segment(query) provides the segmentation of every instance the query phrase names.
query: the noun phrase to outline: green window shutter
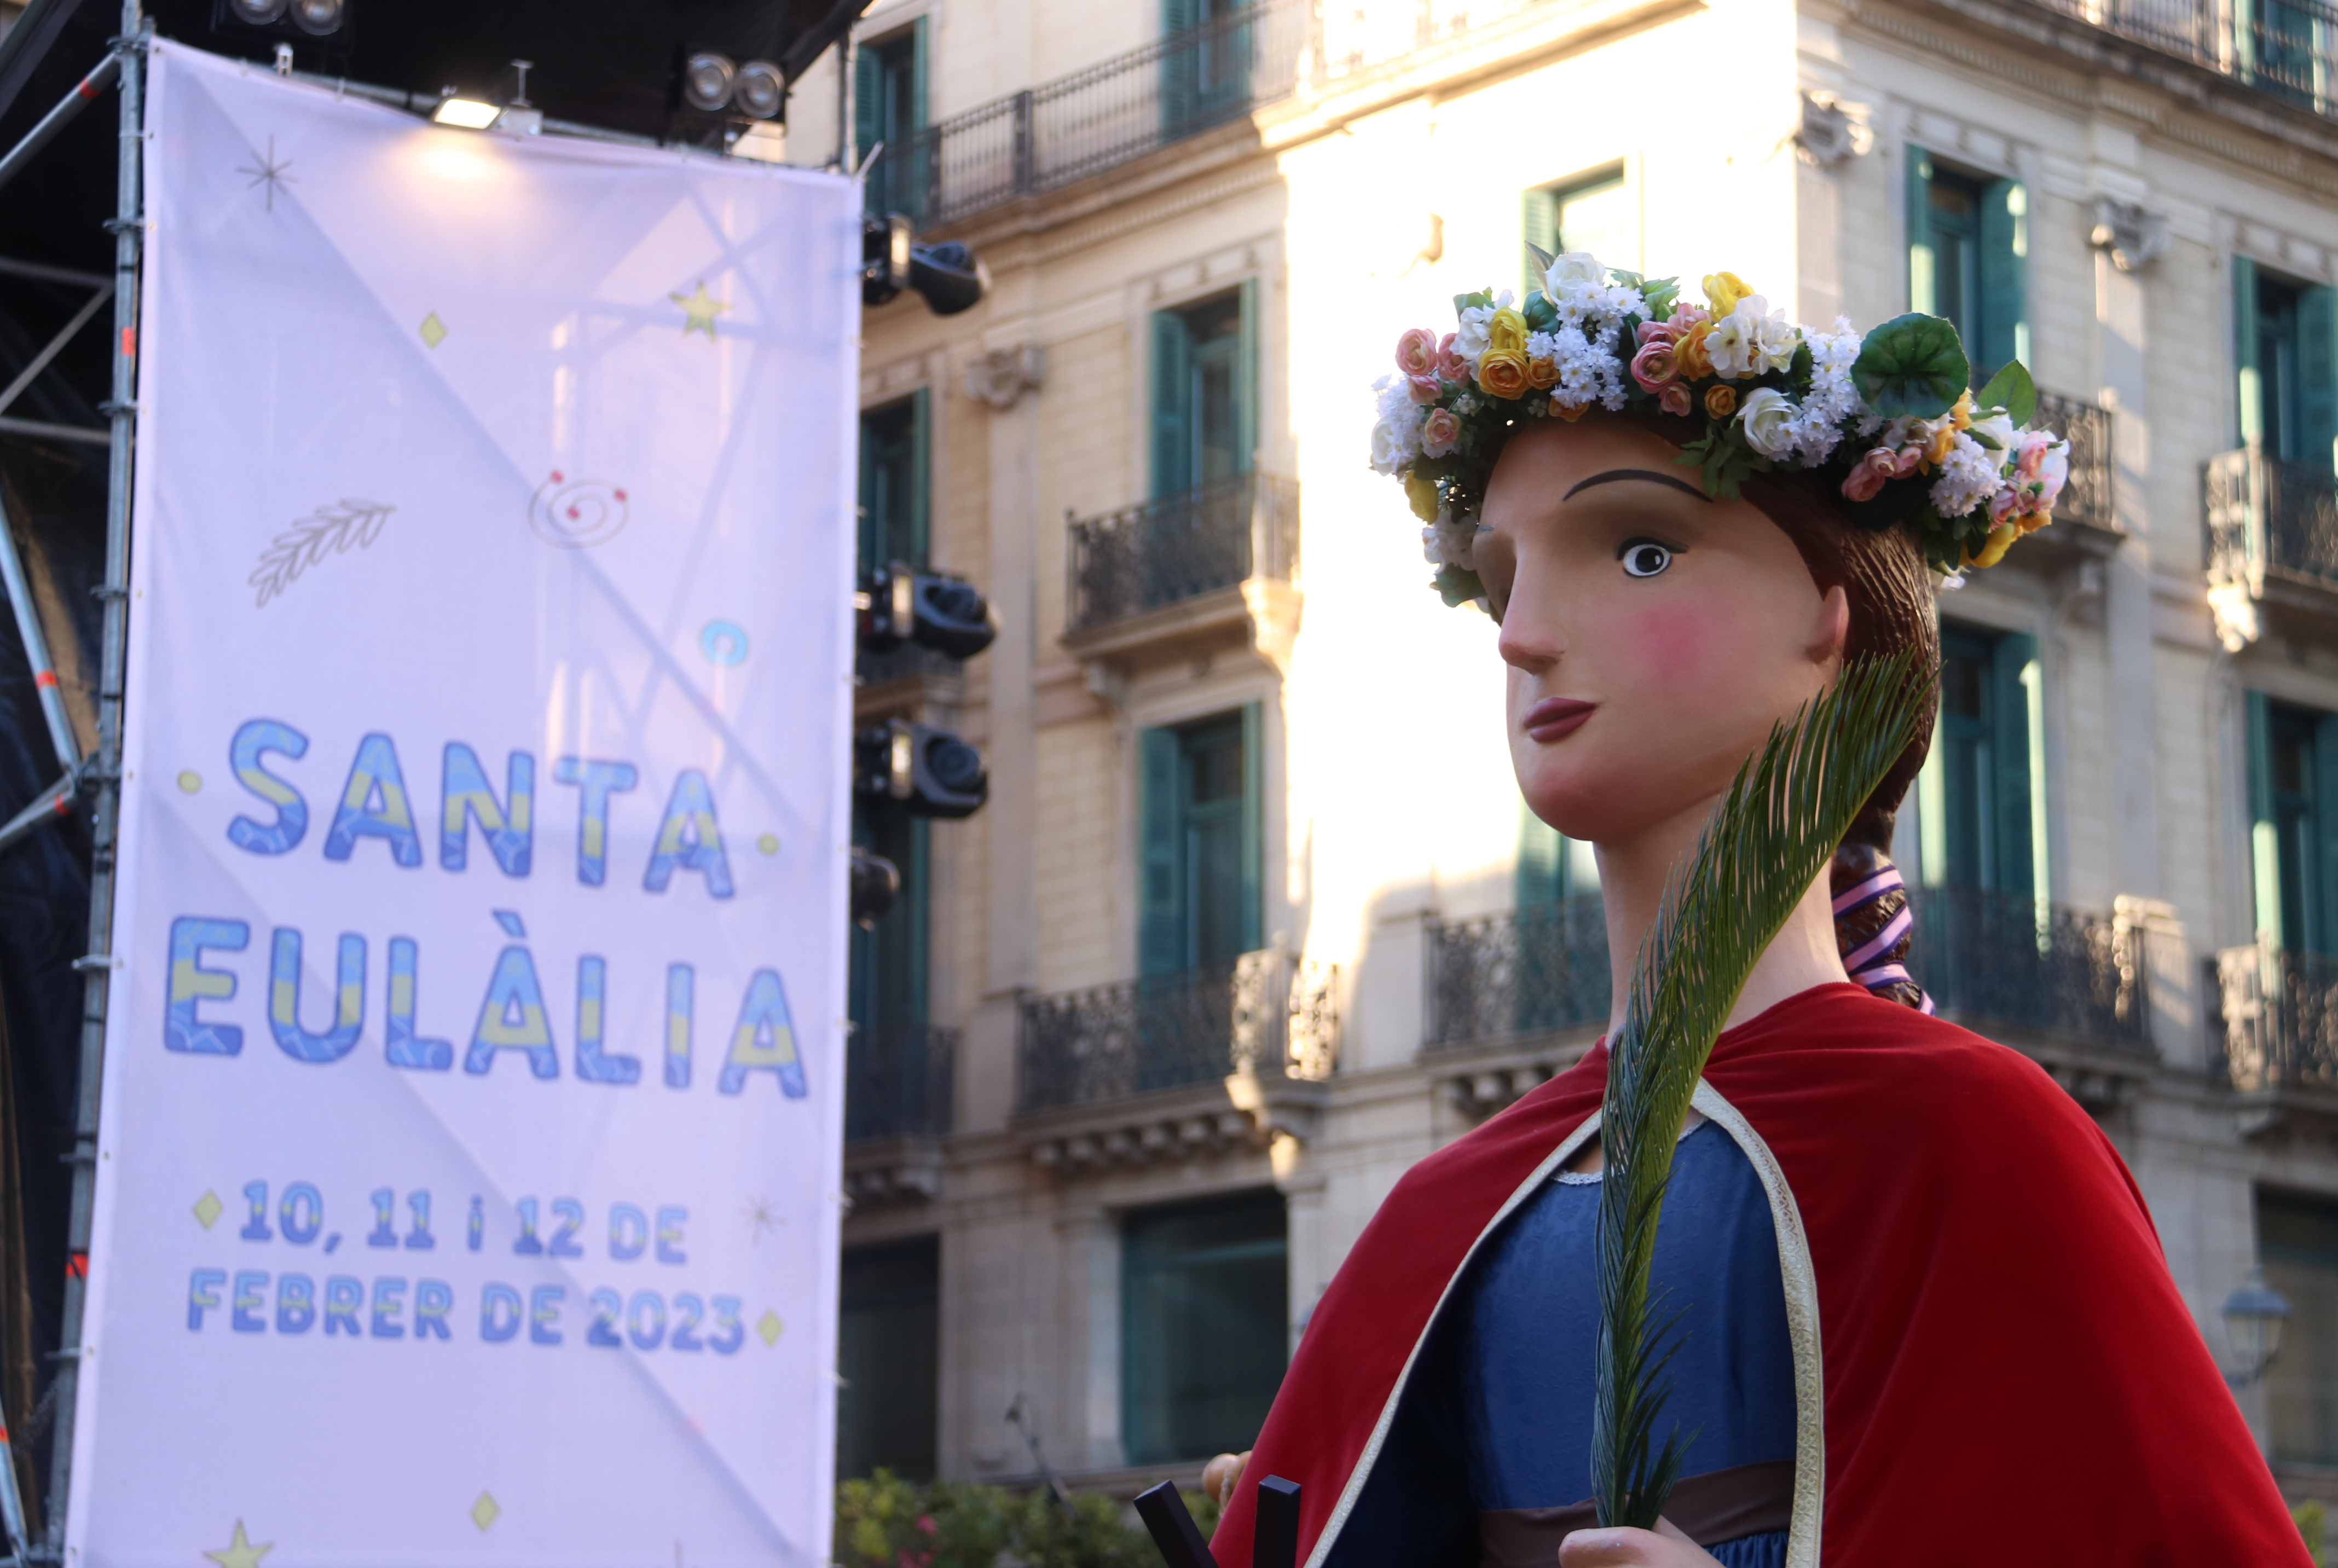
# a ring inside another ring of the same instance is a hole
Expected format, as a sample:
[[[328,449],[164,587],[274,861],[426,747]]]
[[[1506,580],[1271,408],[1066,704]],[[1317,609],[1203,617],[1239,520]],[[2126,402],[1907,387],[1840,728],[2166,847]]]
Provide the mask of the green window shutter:
[[[1926,150],[1911,142],[1906,151],[1905,197],[1909,260],[1910,310],[1937,315],[1940,309],[1937,288],[1936,252],[1931,233],[1930,195],[1932,164]]]
[[[1152,316],[1152,416],[1151,495],[1155,498],[1190,489],[1194,483],[1191,338],[1185,322],[1179,313],[1164,311]]]
[[[2262,441],[2264,432],[2257,273],[2254,260],[2235,253],[2231,259],[2234,290],[2235,351],[2239,438],[2243,446],[2255,446]]]
[[[1167,47],[1162,57],[1162,105],[1164,128],[1173,135],[1199,108],[1198,81],[1199,52],[1191,42]],[[1201,22],[1201,0],[1164,0],[1162,26],[1164,40],[1174,38]]]
[[[1186,917],[1181,812],[1182,746],[1175,730],[1160,727],[1140,732],[1139,970],[1145,976],[1174,973],[1186,966]]]
[[[2317,284],[2302,289],[2299,301],[2298,402],[2301,434],[2296,446],[2299,460],[2316,466],[2333,467],[2333,446],[2338,446],[2338,290]]]
[[[2249,690],[2245,696],[2255,927],[2278,946],[2284,944],[2278,828],[2274,812],[2270,704],[2265,693]]]
[[[1521,800],[1519,838],[1514,870],[1514,905],[1519,909],[1552,906],[1567,897],[1565,841],[1560,834],[1541,820]]]
[[[855,167],[883,137],[883,97],[881,56],[878,51],[864,46],[856,48],[854,58],[854,146],[849,164]]]
[[[1534,257],[1533,247],[1554,255],[1559,252],[1561,237],[1559,193],[1552,188],[1526,191],[1523,200],[1523,238],[1527,248],[1522,256],[1522,273],[1529,289],[1539,287],[1543,270]]]
[[[906,129],[922,132],[929,123],[927,110],[928,71],[928,18],[921,16],[914,21],[912,27],[912,66],[909,101],[905,107],[904,122]]]
[[[1979,329],[1970,348],[1974,358],[1973,378],[1977,386],[2010,360],[2028,358],[2025,287],[2028,242],[2026,190],[2019,181],[2001,180],[1988,184],[1979,208]]]
[[[2028,897],[2033,892],[2033,823],[2028,691],[2022,679],[2024,669],[2037,658],[2035,639],[2025,634],[2007,634],[1998,638],[1992,650],[1990,707],[1990,787],[1991,836],[1995,841],[1995,877],[1998,889],[2010,897]]]
[[[909,562],[921,568],[928,564],[930,554],[930,446],[932,434],[929,389],[920,387],[912,394],[909,424]]]
[[[2308,944],[2315,952],[2329,953],[2338,943],[2338,715],[2323,715],[2315,725],[2313,819],[2320,907],[2313,912],[2319,929],[2309,936]]]
[[[1257,279],[1245,279],[1240,286],[1240,320],[1234,382],[1237,441],[1237,471],[1246,473],[1255,468],[1260,437],[1261,417],[1259,288]]]
[[[1253,701],[1242,709],[1243,810],[1241,834],[1242,881],[1242,941],[1243,951],[1254,951],[1265,946],[1262,929],[1264,826],[1262,705]]]

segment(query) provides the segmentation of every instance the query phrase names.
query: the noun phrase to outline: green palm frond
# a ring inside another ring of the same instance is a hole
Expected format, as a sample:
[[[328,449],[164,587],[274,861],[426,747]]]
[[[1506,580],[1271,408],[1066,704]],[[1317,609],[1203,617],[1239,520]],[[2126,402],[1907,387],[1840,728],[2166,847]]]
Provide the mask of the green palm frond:
[[[1638,952],[1626,1015],[1611,1053],[1601,1128],[1606,1168],[1597,1223],[1598,1280],[1602,1312],[1593,1437],[1593,1491],[1601,1524],[1651,1528],[1667,1501],[1687,1444],[1675,1428],[1655,1448],[1655,1426],[1671,1389],[1667,1368],[1677,1346],[1677,1313],[1655,1318],[1663,1304],[1649,1294],[1655,1240],[1677,1136],[1715,1039],[1757,960],[1823,867],[1866,799],[1912,738],[1932,677],[1906,654],[1852,662],[1833,688],[1775,727],[1764,749],[1741,769],[1685,865],[1670,878],[1662,909]]]

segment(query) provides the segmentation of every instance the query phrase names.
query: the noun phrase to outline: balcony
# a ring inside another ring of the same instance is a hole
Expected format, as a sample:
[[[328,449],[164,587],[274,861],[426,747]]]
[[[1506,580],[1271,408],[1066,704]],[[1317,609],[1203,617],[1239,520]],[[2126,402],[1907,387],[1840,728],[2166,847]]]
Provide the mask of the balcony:
[[[2047,7],[2202,67],[2303,110],[2325,116],[2338,113],[2333,88],[2338,88],[2338,13],[2319,0],[2261,0],[2254,5],[2233,0],[2042,0]]]
[[[1302,1139],[1310,1133],[1337,1057],[1336,966],[1315,965],[1272,947],[1243,955],[1233,964],[1070,993],[1025,998],[1020,1006],[1016,1106],[1036,1163],[1068,1170],[1160,1158],[1192,1158],[1233,1146],[1269,1144],[1282,1132]]]
[[[2338,1131],[2338,958],[2284,951],[2268,942],[2218,952],[2209,981],[2216,1009],[2211,1019],[2212,1043],[2221,1048],[2221,1065],[2231,1086],[2250,1102],[2243,1116],[2244,1133],[2259,1136],[2284,1123],[2311,1119],[2328,1131]]]
[[[938,1193],[942,1161],[938,1142],[953,1130],[957,1032],[927,1026],[854,1033],[847,1049],[845,1110],[847,1191],[857,1204],[923,1200]]]
[[[1914,893],[1915,936],[1909,965],[1943,1015],[1997,1037],[2038,1059],[2080,1102],[2100,1109],[2126,1099],[2155,1058],[2144,922],[1966,889],[1931,888]],[[1577,1057],[1606,1027],[1611,995],[1606,937],[1599,900],[1595,897],[1479,919],[1430,923],[1428,953],[1429,1016],[1421,1059],[1449,1087],[1453,1102],[1474,1116],[1498,1110]]]
[[[1279,667],[1286,661],[1299,616],[1299,486],[1291,479],[1253,473],[1238,475],[1106,514],[1068,520],[1066,649],[1089,663],[1124,662],[1187,651],[1194,643],[1244,641]]]
[[[2123,533],[2116,513],[2113,461],[2113,425],[2110,411],[2097,405],[2041,392],[2033,425],[2065,437],[2070,444],[2068,477],[2054,512],[2055,527],[2069,530],[2058,537],[2050,528],[2029,543],[2077,540],[2082,547],[2092,544],[2106,553],[2116,546]]]
[[[2236,652],[2260,636],[2267,611],[2287,619],[2310,621],[2324,630],[2338,625],[2338,480],[2327,466],[2284,461],[2251,447],[2218,455],[2205,464],[2203,480],[2210,603],[2227,649]]]

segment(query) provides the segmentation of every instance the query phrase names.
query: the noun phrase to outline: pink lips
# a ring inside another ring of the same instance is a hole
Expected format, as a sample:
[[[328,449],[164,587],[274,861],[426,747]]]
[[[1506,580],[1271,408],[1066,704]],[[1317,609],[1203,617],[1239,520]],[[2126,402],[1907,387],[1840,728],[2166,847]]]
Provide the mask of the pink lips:
[[[1528,737],[1542,744],[1555,743],[1579,730],[1596,710],[1596,704],[1583,701],[1552,697],[1538,702],[1528,710],[1522,722],[1522,729]]]

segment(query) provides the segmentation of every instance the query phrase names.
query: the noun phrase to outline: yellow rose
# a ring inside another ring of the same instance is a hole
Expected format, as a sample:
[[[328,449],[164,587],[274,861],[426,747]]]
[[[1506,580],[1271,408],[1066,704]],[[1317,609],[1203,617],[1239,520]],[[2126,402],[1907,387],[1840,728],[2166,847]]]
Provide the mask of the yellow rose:
[[[1488,396],[1507,399],[1521,397],[1529,389],[1530,380],[1527,361],[1522,354],[1490,349],[1480,358],[1477,369],[1478,384]]]
[[[1962,432],[1971,426],[1972,394],[1968,388],[1960,397],[1950,412],[1953,431]]]
[[[1711,360],[1705,348],[1705,340],[1711,330],[1710,321],[1702,321],[1695,324],[1676,339],[1675,358],[1680,378],[1694,381],[1712,375]]]
[[[1928,470],[1940,466],[1946,459],[1952,448],[1959,427],[1952,419],[1942,423],[1931,435],[1924,454],[1924,467]]]
[[[1725,384],[1718,384],[1707,389],[1703,401],[1708,416],[1716,419],[1724,419],[1734,414],[1737,399],[1734,388]]]
[[[1756,292],[1734,273],[1724,271],[1704,277],[1702,284],[1712,312],[1716,318],[1734,312],[1739,299]]]
[[[2019,531],[2012,523],[2002,523],[1993,528],[1987,536],[1979,552],[1976,554],[1967,545],[1963,564],[1968,566],[1985,569],[1996,565],[2003,557],[2012,543],[2019,536]]]
[[[1556,383],[1558,372],[1555,360],[1547,358],[1540,358],[1528,360],[1528,373],[1530,385],[1537,390],[1548,391]]]
[[[1439,505],[1436,482],[1416,469],[1405,475],[1403,484],[1411,510],[1418,518],[1428,524],[1437,522]]]
[[[1528,328],[1523,314],[1515,308],[1505,307],[1495,311],[1488,322],[1488,345],[1491,352],[1524,356]]]

